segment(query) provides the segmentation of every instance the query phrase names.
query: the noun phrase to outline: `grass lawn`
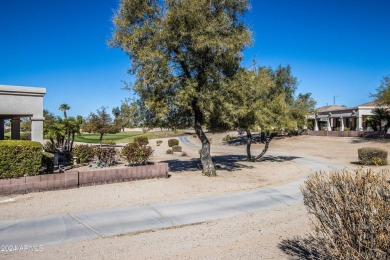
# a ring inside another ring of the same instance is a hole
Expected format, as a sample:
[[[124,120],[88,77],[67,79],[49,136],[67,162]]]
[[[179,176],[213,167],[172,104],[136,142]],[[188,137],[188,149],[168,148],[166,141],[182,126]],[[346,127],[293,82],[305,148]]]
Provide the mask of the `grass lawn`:
[[[135,136],[145,136],[149,138],[150,139],[154,139],[172,137],[179,136],[184,134],[184,131],[179,131],[174,132],[172,131],[166,131],[150,132],[144,133],[140,131],[132,131],[122,132],[115,134],[107,134],[103,135],[103,140],[108,140],[112,141],[116,143],[125,143],[132,142]],[[85,133],[75,137],[75,141],[77,142],[92,143],[96,144],[99,143],[100,134],[93,134]]]

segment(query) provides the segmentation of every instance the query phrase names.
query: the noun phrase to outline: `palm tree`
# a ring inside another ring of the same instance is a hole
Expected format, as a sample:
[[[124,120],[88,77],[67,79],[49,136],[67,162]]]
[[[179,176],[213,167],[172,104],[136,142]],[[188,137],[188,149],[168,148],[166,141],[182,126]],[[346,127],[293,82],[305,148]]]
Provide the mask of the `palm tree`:
[[[64,117],[66,120],[67,116],[66,112],[68,109],[69,111],[71,107],[68,105],[68,104],[64,103],[59,106],[59,110],[64,112]]]
[[[373,115],[368,119],[370,119],[369,121],[371,125],[375,131],[378,130],[379,132],[379,134],[386,133],[390,126],[390,112],[386,109],[388,108],[378,107],[372,110]],[[383,133],[382,131],[383,129]]]
[[[74,117],[70,117],[64,120],[63,121],[63,128],[65,129],[66,135],[66,141],[65,146],[66,144],[66,150],[70,152],[71,154],[73,147],[73,143],[75,138],[75,134],[80,133],[80,126],[76,119]]]

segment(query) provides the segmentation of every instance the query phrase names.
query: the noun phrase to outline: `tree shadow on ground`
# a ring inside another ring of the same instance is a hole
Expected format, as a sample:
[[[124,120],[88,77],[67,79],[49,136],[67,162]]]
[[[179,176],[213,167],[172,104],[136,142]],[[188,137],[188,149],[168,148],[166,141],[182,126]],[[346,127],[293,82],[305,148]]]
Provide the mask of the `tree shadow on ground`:
[[[246,161],[246,156],[242,155],[224,155],[222,156],[213,156],[213,161],[217,170],[237,171],[245,168],[250,169],[254,167],[239,163]],[[198,158],[192,158],[192,159],[180,161],[181,160],[176,159],[161,161],[168,164],[171,172],[192,171],[199,171],[202,169],[200,159]]]
[[[231,146],[235,146],[246,145],[247,143],[247,137],[246,135],[242,135],[242,136],[235,137],[235,138],[231,140],[224,143],[225,144]],[[252,134],[252,144],[257,144],[262,143],[260,134]],[[287,138],[289,136],[280,135],[275,137],[274,136],[273,140],[278,140]]]
[[[292,156],[279,156],[267,155],[262,157],[255,161],[258,162],[266,161],[273,162],[281,162],[292,161],[296,159],[301,158],[302,157]]]
[[[219,156],[213,156],[213,161],[217,170],[237,171],[243,169],[251,169],[255,167],[243,164],[242,162],[247,162],[247,156],[243,155],[223,155]],[[164,163],[168,163],[171,172],[192,171],[199,171],[202,169],[200,159],[198,158],[192,158],[188,160],[180,160],[176,159],[161,161]],[[291,161],[301,157],[289,156],[276,156],[268,155],[255,162],[267,161],[272,162],[282,162]]]
[[[185,160],[180,160],[176,159],[161,161],[163,163],[168,163],[170,172],[192,171],[197,171],[201,170],[200,165],[200,161],[201,160],[193,158],[195,159]]]
[[[310,237],[309,238],[295,237],[291,239],[285,239],[281,241],[278,245],[279,250],[280,249],[286,254],[290,256],[290,259],[325,259],[323,255],[318,251],[318,245],[316,240]]]
[[[353,161],[349,163],[355,165],[366,166],[364,164],[359,161]]]

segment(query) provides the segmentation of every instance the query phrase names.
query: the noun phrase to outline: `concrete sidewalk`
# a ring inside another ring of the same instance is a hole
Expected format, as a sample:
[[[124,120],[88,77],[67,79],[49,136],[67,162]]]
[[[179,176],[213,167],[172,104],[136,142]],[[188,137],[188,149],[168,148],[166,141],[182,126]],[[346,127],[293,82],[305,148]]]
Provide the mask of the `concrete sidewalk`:
[[[31,245],[40,246],[52,244],[58,244],[70,241],[75,241],[152,230],[202,222],[223,218],[231,217],[278,207],[290,206],[303,201],[299,188],[303,184],[304,179],[298,181],[272,188],[262,188],[240,193],[162,203],[152,204],[144,206],[132,206],[120,208],[107,209],[43,217],[8,221],[0,221],[0,245],[10,245],[18,248],[25,245]],[[336,165],[330,164],[324,161],[304,158],[298,158],[294,160],[304,165],[314,171],[341,168]],[[182,144],[194,146],[187,138],[181,138]],[[220,147],[221,150],[234,149],[238,153],[238,148]]]
[[[39,245],[59,244],[64,242],[82,240],[157,229],[196,223],[231,217],[262,210],[292,205],[302,201],[299,188],[303,180],[274,188],[264,188],[241,193],[210,197],[155,204],[144,206],[108,209],[60,215],[0,222],[0,245],[12,245],[18,247],[25,245]]]

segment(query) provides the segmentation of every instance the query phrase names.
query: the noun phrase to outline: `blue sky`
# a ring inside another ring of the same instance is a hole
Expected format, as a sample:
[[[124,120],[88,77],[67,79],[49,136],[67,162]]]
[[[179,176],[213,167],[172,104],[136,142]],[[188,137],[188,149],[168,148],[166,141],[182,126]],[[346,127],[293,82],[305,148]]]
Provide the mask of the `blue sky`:
[[[243,66],[250,66],[255,58],[257,65],[266,66],[291,65],[293,74],[299,79],[298,92],[311,92],[318,106],[333,104],[333,97],[336,96],[336,103],[340,105],[355,106],[372,100],[369,95],[375,91],[384,75],[390,75],[390,0],[275,0],[271,1],[251,0],[252,9],[244,18],[253,32],[254,44],[244,51]],[[132,77],[126,72],[130,65],[128,57],[118,49],[108,48],[107,41],[113,32],[112,15],[118,4],[118,0],[33,0],[0,0],[0,85],[10,85],[44,87],[48,90],[44,100],[44,107],[57,115],[62,113],[58,110],[59,104],[66,103],[71,106],[70,115],[87,115],[102,106],[112,107],[120,105],[122,99],[132,97],[130,93],[122,89],[123,85],[122,81],[131,81]]]

